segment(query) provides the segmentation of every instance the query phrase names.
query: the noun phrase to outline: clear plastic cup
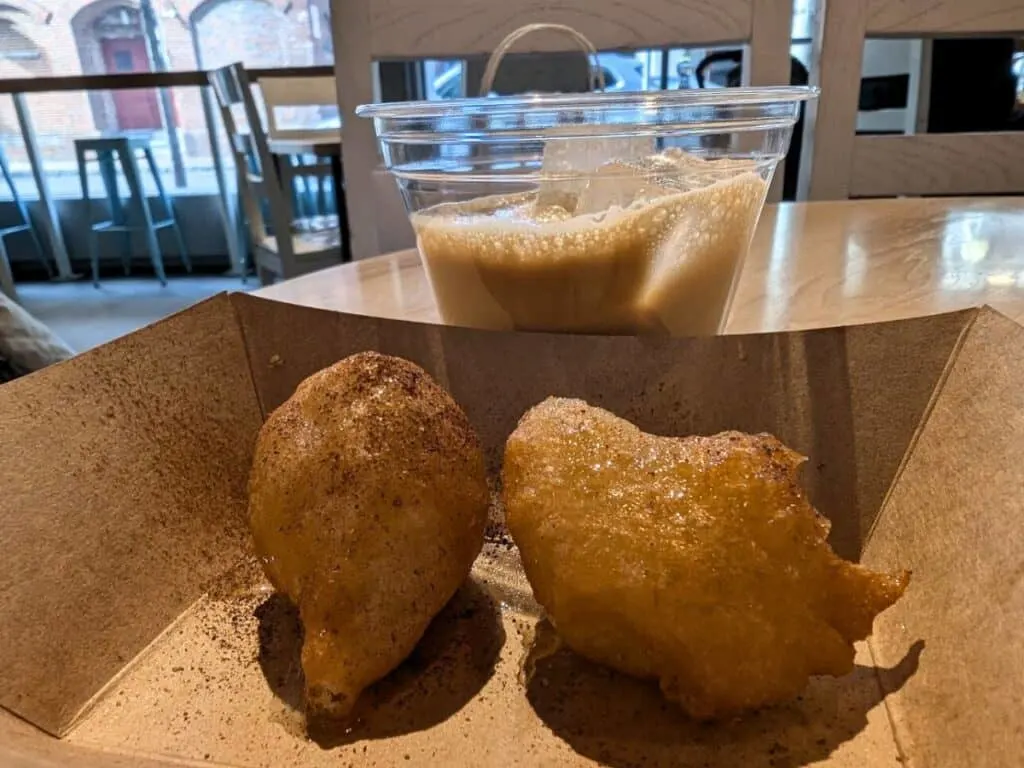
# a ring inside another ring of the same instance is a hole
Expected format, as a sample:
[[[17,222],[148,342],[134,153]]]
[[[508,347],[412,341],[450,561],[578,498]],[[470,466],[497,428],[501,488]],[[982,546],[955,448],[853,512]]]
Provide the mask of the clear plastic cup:
[[[417,236],[417,245],[445,323],[485,328],[594,333],[702,335],[721,333],[741,268],[777,164],[784,157],[802,102],[817,96],[814,88],[782,87],[613,94],[548,95],[376,104],[359,107],[357,115],[372,118],[385,165],[397,181]]]

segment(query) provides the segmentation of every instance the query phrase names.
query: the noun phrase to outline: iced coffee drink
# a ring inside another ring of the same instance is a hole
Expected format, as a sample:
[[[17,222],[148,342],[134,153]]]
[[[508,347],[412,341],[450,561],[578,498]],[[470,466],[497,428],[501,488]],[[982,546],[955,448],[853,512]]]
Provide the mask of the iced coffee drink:
[[[537,191],[481,197],[468,202],[446,203],[419,211],[411,216],[418,243],[442,317],[447,323],[486,328],[592,333],[665,333],[675,335],[711,335],[721,330],[739,268],[746,253],[767,189],[762,170],[752,159],[707,160],[675,149],[642,157],[604,163],[587,175],[541,183]]]

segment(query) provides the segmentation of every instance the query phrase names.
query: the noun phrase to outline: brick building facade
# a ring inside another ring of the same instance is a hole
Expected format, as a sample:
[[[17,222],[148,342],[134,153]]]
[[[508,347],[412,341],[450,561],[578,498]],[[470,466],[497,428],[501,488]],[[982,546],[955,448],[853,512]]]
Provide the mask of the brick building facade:
[[[210,69],[240,60],[249,66],[264,67],[309,65],[330,62],[329,5],[327,0],[312,6],[305,0],[152,0],[170,70]],[[153,64],[137,0],[9,0],[0,5],[0,78],[152,71]],[[73,157],[71,139],[103,131],[153,131],[164,127],[156,92],[151,91],[31,94],[27,99],[45,159],[65,161]],[[199,90],[181,88],[172,90],[174,121],[188,157],[203,157],[209,154]],[[15,137],[19,132],[11,100],[0,97],[0,136]],[[9,155],[17,155],[17,139],[6,141]]]

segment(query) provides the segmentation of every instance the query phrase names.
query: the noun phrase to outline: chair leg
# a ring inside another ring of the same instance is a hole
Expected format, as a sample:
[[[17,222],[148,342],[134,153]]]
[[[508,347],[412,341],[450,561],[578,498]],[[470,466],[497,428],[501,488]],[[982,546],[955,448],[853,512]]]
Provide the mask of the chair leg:
[[[127,221],[127,215],[121,200],[115,163],[114,150],[97,151],[97,156],[102,180],[106,190],[111,209],[111,220],[116,225],[125,225]],[[129,276],[132,249],[131,232],[124,232],[122,238],[121,262],[125,276]],[[129,194],[132,195],[132,189],[129,183]]]
[[[94,287],[100,289],[99,272],[99,251],[98,242],[99,234],[91,226],[87,237],[91,270]]]
[[[271,270],[259,265],[256,268],[258,278],[261,286],[267,286],[272,284],[275,282],[276,274]]]
[[[82,192],[82,197],[86,207],[87,222],[89,230],[87,235],[93,284],[97,289],[100,285],[99,278],[98,250],[95,243],[96,234],[93,228],[92,213],[92,203],[89,191],[87,163],[85,152],[76,148],[80,184]]]
[[[13,278],[6,248],[2,237],[0,237],[0,290],[12,300],[18,302],[18,297]]]
[[[176,218],[171,226],[183,265],[187,273],[191,274],[193,269],[191,259],[187,251],[184,238]]]
[[[166,277],[162,255],[154,226],[151,212],[141,180],[141,176],[134,152],[129,148],[122,152],[121,161],[131,194],[137,205],[143,220],[145,236],[153,268],[161,285],[166,286]]]
[[[340,155],[333,155],[330,159],[332,181],[334,189],[336,213],[338,220],[342,251],[342,260],[349,263],[352,259],[351,246],[351,234],[347,217],[346,190],[344,182],[342,160]]]
[[[250,267],[255,265],[255,257],[250,251],[251,246],[249,238],[249,233],[246,226],[245,212],[242,206],[238,204],[235,232],[236,237],[241,246],[243,262],[241,266],[243,284],[247,284],[247,278],[251,271]]]
[[[184,239],[172,206],[172,202],[167,194],[161,178],[151,148],[145,147],[144,153],[147,164],[154,179],[155,185],[168,219],[172,222],[172,229],[183,265],[188,273],[192,273],[192,263],[186,248]]]
[[[319,174],[316,178],[316,203],[318,214],[324,216],[328,216],[332,214],[329,198],[332,192],[329,188],[329,177]]]

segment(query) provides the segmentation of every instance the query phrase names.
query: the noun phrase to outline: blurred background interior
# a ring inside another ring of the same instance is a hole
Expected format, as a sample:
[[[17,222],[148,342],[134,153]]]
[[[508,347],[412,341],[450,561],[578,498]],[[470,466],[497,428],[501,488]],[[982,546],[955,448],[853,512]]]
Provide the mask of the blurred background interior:
[[[222,290],[237,290],[350,258],[329,0],[10,0],[0,6],[0,286],[78,351],[101,343]],[[872,39],[865,41],[856,127],[861,135],[1018,130],[1024,98],[1024,45],[1009,36],[996,38]],[[666,48],[603,52],[589,65],[578,53],[518,54],[507,58],[493,89],[499,93],[585,90],[591,67],[599,67],[608,91],[734,88],[742,82],[743,47],[735,44],[708,48]],[[486,58],[377,62],[375,82],[382,100],[447,99],[477,94]],[[812,0],[794,0],[791,37],[791,83],[808,83],[821,11]],[[795,200],[803,142],[798,131],[785,171],[783,199]],[[245,68],[222,70],[237,61]]]

